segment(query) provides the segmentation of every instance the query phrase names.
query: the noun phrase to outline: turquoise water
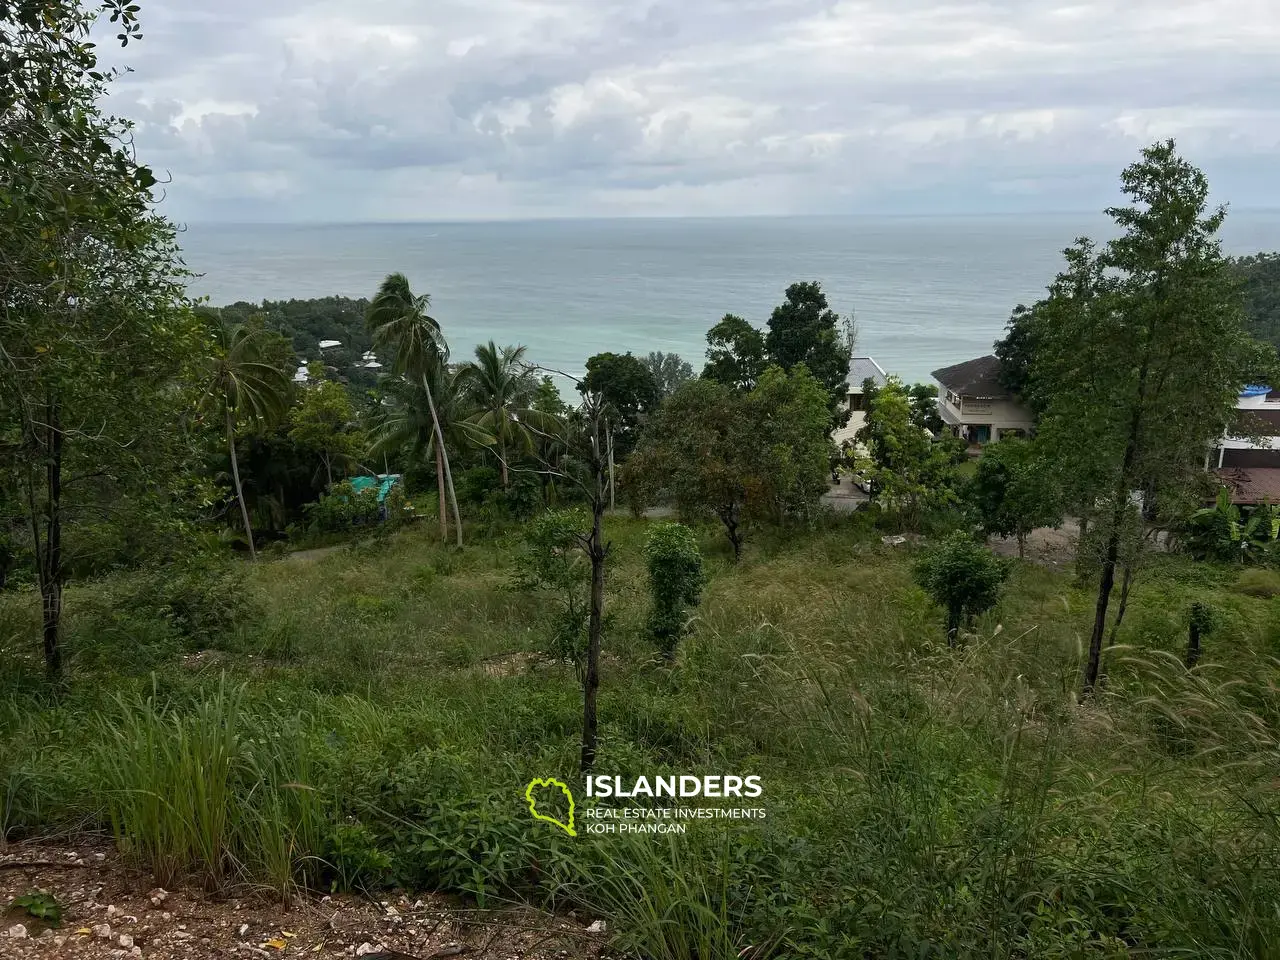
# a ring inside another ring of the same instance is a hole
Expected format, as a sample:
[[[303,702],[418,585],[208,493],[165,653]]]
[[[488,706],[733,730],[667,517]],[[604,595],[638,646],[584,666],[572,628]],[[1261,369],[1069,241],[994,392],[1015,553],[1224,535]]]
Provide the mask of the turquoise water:
[[[1035,217],[650,219],[418,224],[302,225],[190,225],[181,239],[188,264],[201,275],[190,291],[215,303],[329,295],[370,296],[386,272],[403,271],[420,292],[428,292],[455,357],[468,356],[477,342],[524,343],[534,363],[577,373],[586,357],[601,351],[675,351],[701,369],[706,330],[728,311],[762,324],[790,281],[820,279],[835,310],[855,314],[859,330],[858,353],[872,355],[888,370],[911,380],[924,379],[935,368],[988,353],[1016,303],[1036,300],[1061,265],[1060,250],[1081,234],[1105,238],[1108,222],[1100,216],[1044,215]],[[1224,249],[1233,254],[1280,249],[1280,212],[1234,212],[1223,231]]]

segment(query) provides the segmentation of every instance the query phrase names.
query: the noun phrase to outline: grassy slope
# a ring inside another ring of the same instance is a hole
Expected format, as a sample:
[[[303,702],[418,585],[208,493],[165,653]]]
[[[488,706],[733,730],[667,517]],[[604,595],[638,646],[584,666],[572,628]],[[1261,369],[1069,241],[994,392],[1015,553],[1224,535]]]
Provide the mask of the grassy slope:
[[[509,590],[511,543],[489,542],[453,554],[414,529],[388,545],[254,569],[249,589],[264,613],[217,639],[220,650],[185,664],[171,630],[118,613],[108,630],[101,611],[117,608],[118,582],[74,591],[72,634],[81,651],[73,690],[55,702],[12,655],[8,705],[0,704],[0,826],[19,833],[83,823],[115,825],[158,870],[200,868],[213,883],[239,877],[282,889],[293,879],[356,885],[387,880],[460,890],[485,902],[514,895],[585,904],[622,922],[623,943],[660,957],[726,956],[745,945],[784,941],[784,956],[918,955],[932,943],[946,956],[1123,956],[1129,948],[1183,948],[1201,956],[1263,956],[1278,941],[1275,812],[1277,602],[1239,592],[1236,572],[1167,559],[1140,580],[1103,699],[1082,708],[1073,699],[1091,600],[1058,574],[1019,565],[1004,601],[958,652],[944,647],[940,619],[910,582],[909,557],[848,526],[751,544],[744,564],[733,568],[712,530],[704,536],[712,579],[693,629],[673,665],[659,660],[644,637],[643,522],[615,519],[601,710],[601,773],[759,773],[765,782],[765,823],[699,825],[684,838],[563,837],[529,822],[521,788],[533,776],[573,777],[581,700],[572,669],[534,657],[547,630],[545,601]],[[1178,667],[1186,609],[1194,598],[1211,599],[1224,614],[1196,677]],[[218,790],[185,806],[137,802],[138,796],[188,796],[194,770],[220,769]],[[29,626],[34,611],[10,598],[0,614],[13,633]]]

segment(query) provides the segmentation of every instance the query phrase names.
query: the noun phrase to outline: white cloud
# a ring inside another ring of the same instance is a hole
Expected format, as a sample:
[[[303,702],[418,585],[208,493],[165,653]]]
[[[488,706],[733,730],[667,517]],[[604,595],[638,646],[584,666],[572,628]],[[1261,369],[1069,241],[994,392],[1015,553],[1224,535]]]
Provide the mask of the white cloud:
[[[1090,204],[1145,142],[1173,135],[1213,179],[1215,163],[1262,185],[1280,146],[1280,6],[1272,0],[663,0],[633,3],[611,0],[370,0],[359,9],[331,0],[226,0],[218,5],[143,7],[145,39],[123,52],[136,71],[119,83],[111,109],[138,119],[137,143],[144,158],[171,173],[169,212],[190,219],[221,216],[224,197],[258,197],[261,216],[288,218],[436,217],[723,212],[824,212],[873,208],[921,209],[945,196],[978,208],[991,197],[1034,205]],[[1280,184],[1270,194],[1228,198],[1242,206],[1280,203]]]

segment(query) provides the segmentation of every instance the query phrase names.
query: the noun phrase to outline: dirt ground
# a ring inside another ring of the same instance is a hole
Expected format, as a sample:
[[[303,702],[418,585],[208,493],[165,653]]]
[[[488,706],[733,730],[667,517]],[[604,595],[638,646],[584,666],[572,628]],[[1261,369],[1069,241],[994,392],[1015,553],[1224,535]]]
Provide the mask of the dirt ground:
[[[1078,522],[1068,518],[1060,528],[1036,528],[1027,538],[1025,559],[1053,568],[1069,568],[1075,559],[1075,548],[1079,533]],[[1016,557],[1018,553],[1018,544],[1016,538],[993,538],[988,541],[993,551],[1005,556]]]
[[[479,911],[438,896],[395,896],[381,901],[355,896],[298,896],[287,908],[269,894],[215,899],[193,889],[160,890],[147,877],[127,868],[108,845],[91,842],[70,846],[0,845],[0,907],[10,907],[0,923],[0,958],[19,960],[30,958],[154,958],[158,960],[206,960],[210,958],[368,958],[372,960],[437,960],[448,957],[523,960],[573,960],[602,957],[603,934],[587,920],[573,916],[554,917],[526,908]],[[55,927],[12,905],[13,899],[39,890],[52,895],[62,910],[61,923]]]

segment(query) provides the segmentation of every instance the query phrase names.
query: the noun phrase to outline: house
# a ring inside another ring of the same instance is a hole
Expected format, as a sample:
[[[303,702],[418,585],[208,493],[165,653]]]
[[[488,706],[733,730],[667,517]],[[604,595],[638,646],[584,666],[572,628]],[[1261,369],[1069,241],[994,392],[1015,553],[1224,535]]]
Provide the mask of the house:
[[[1208,455],[1206,466],[1229,492],[1232,502],[1241,505],[1250,505],[1265,502],[1280,503],[1280,391],[1266,386],[1248,386],[1241,393],[1236,403],[1239,419],[1235,431],[1227,429]]]
[[[849,387],[847,406],[850,416],[848,423],[834,432],[833,439],[838,447],[846,442],[852,443],[857,432],[865,424],[868,400],[863,391],[865,382],[870,379],[878,389],[887,384],[887,375],[883,368],[871,357],[855,357],[851,359],[847,379]]]
[[[995,355],[988,355],[933,371],[932,376],[939,385],[938,414],[955,435],[967,440],[971,446],[976,447],[1010,436],[1028,437],[1034,430],[1034,416],[1000,381],[1000,361]]]

